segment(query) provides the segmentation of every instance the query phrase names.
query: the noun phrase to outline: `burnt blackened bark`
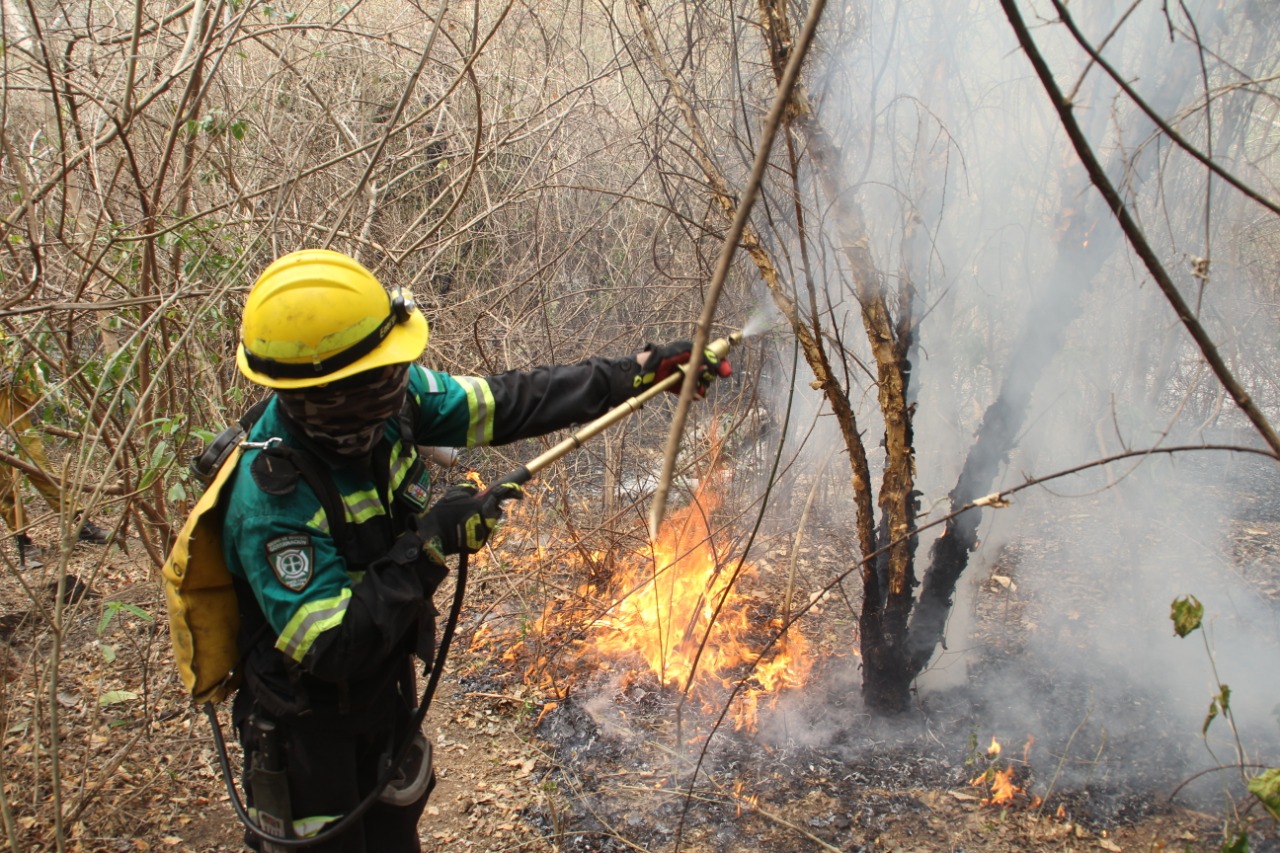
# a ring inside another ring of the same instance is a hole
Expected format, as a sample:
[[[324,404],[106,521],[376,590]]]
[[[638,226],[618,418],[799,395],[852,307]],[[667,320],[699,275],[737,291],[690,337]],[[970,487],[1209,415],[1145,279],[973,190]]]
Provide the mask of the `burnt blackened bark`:
[[[1088,191],[1086,175],[1063,184],[1057,258],[1043,290],[1028,316],[1027,327],[1008,360],[1010,367],[995,401],[988,407],[949,501],[954,514],[991,491],[996,478],[1014,448],[1025,420],[1035,386],[1061,347],[1066,328],[1081,314],[1081,297],[1091,289],[1102,266],[1118,247],[1123,234],[1115,227],[1096,228],[1109,217],[1101,200]],[[981,510],[970,509],[952,517],[931,550],[931,561],[924,575],[920,597],[909,627],[908,658],[912,678],[922,672],[943,640],[956,586],[976,545]],[[1196,66],[1194,57],[1182,50],[1179,63],[1170,63],[1169,72],[1151,102],[1167,113],[1174,111],[1187,87],[1192,84]],[[1117,178],[1123,174],[1134,192],[1158,167],[1157,159],[1149,154],[1130,161],[1120,150],[1106,171]],[[1128,137],[1142,138],[1156,127],[1143,115],[1134,115]],[[1092,199],[1080,210],[1075,203],[1080,197]]]
[[[1048,280],[1028,314],[1027,326],[1009,358],[1009,368],[996,399],[987,409],[949,500],[953,515],[932,548],[919,599],[909,627],[908,668],[912,678],[921,673],[942,641],[957,584],[978,541],[977,533],[982,514],[979,509],[960,510],[989,493],[997,476],[1014,449],[1038,381],[1059,351],[1067,328],[1081,314],[1080,297],[1090,289],[1098,271],[1119,242],[1119,234],[1112,229],[1101,235],[1093,233],[1100,206],[1093,204],[1076,213],[1064,207],[1058,255]],[[1071,198],[1083,190],[1083,184],[1073,182],[1063,195]]]
[[[914,572],[914,454],[911,424],[912,410],[907,400],[909,342],[913,325],[910,300],[902,284],[894,301],[873,256],[863,211],[839,183],[843,156],[837,143],[816,120],[805,89],[799,85],[792,91],[792,107],[783,118],[787,133],[801,137],[820,186],[831,201],[831,213],[852,280],[852,288],[875,363],[876,388],[884,424],[885,467],[875,501],[866,451],[845,391],[833,378],[824,350],[805,346],[805,354],[835,415],[850,454],[858,539],[864,557],[883,549],[881,561],[869,559],[861,566],[864,600],[860,617],[861,640],[864,668],[863,693],[868,705],[882,712],[900,712],[908,704],[910,679],[903,680],[906,630],[916,584]],[[760,0],[760,21],[775,79],[780,80],[792,45],[787,5],[779,0]],[[819,346],[824,340],[817,295],[809,291],[809,329],[796,328],[797,334],[810,335]],[[877,504],[881,521],[878,530],[875,519]],[[800,173],[793,165],[793,181]]]
[[[976,548],[980,511],[973,509],[952,517],[931,549],[931,561],[923,582],[920,598],[909,628],[909,662],[906,668],[914,677],[922,672],[943,638],[957,583],[968,564],[969,554]],[[985,495],[1011,451],[1023,423],[1034,383],[1029,381],[1018,387],[1005,387],[995,402],[987,409],[976,440],[950,498],[953,511]],[[1072,306],[1061,314],[1061,323],[1050,333],[1055,353],[1068,322],[1079,314],[1079,306]],[[1033,335],[1037,344],[1048,341],[1044,329],[1036,328]],[[1036,378],[1053,354],[1045,351],[1043,361],[1035,371]]]
[[[910,353],[915,340],[910,278],[902,277],[898,317],[891,345],[879,360],[880,400],[886,426],[885,443],[887,458],[879,500],[881,512],[877,533],[877,555],[866,563],[875,575],[875,599],[865,585],[860,621],[863,664],[862,696],[868,707],[882,714],[898,714],[908,709],[910,697],[910,656],[908,626],[914,604],[915,586],[916,520],[919,510],[918,493],[915,489],[914,440]]]
[[[893,548],[885,548],[893,540],[887,515],[882,517],[878,540],[883,551],[864,565],[875,574],[874,591],[881,593],[877,599],[864,598],[860,615],[861,647],[863,662],[862,696],[867,706],[881,714],[898,714],[909,708],[911,682],[914,678],[908,628],[913,608],[914,575],[910,571],[918,543],[915,528],[915,520],[919,512],[918,492],[910,491],[898,516],[909,520],[910,530],[904,541],[893,547],[900,548],[908,570],[905,576],[906,583],[894,595],[895,577],[890,558]],[[870,591],[864,584],[864,597]],[[913,434],[908,424],[907,437]]]

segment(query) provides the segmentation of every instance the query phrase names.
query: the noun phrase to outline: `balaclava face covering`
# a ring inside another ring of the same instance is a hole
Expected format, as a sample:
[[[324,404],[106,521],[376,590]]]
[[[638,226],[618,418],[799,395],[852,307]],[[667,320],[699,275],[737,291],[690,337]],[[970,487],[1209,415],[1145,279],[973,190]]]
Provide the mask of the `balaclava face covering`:
[[[277,395],[287,417],[301,428],[305,435],[322,448],[343,457],[356,458],[369,454],[383,435],[386,421],[399,413],[403,404],[408,382],[408,363],[400,363],[365,371],[327,385],[293,390],[278,390]]]

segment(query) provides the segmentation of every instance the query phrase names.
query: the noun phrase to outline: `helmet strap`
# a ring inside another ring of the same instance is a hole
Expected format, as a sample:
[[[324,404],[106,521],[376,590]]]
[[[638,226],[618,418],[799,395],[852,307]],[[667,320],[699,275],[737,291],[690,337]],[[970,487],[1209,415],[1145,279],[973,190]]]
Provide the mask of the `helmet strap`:
[[[353,345],[327,358],[310,362],[296,363],[283,362],[254,354],[245,346],[244,351],[247,364],[252,369],[273,379],[307,379],[323,377],[351,365],[377,348],[389,335],[396,326],[409,320],[416,308],[416,302],[402,288],[396,287],[390,293],[390,313],[377,327]]]

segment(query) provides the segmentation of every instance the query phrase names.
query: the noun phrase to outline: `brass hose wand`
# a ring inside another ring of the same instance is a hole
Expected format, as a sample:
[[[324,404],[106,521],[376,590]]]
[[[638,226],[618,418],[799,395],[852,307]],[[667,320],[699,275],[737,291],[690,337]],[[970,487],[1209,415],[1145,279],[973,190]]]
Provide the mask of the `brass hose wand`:
[[[503,477],[489,488],[508,483],[521,485],[527,482],[544,468],[620,421],[640,410],[644,404],[657,395],[678,386],[686,375],[687,365],[677,365],[677,371],[634,397],[618,405],[546,451]],[[736,331],[723,338],[709,342],[707,346],[719,359],[724,359],[732,348],[743,340],[744,332]]]

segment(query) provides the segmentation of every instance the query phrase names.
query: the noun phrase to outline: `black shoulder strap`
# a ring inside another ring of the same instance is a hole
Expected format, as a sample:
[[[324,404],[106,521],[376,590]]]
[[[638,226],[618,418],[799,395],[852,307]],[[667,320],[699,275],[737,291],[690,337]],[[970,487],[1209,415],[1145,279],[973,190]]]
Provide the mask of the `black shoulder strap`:
[[[314,455],[302,449],[285,448],[281,446],[280,450],[287,450],[293,462],[302,476],[319,500],[328,520],[331,537],[339,544],[346,543],[347,529],[346,509],[336,485],[329,475],[328,470]]]
[[[328,468],[304,448],[295,448],[279,442],[260,449],[258,456],[250,463],[250,471],[259,489],[272,495],[286,495],[293,492],[300,478],[306,482],[319,501],[328,521],[330,534],[341,546],[347,542],[347,521],[345,508],[336,485],[328,473]]]
[[[401,437],[406,444],[416,445],[415,431],[420,417],[420,410],[411,392],[406,391],[404,403],[399,414]]]
[[[247,433],[251,430],[253,425],[259,420],[268,406],[275,397],[273,393],[254,403],[241,417],[238,422],[241,428]]]
[[[401,532],[413,526],[416,519],[426,511],[430,495],[430,482],[425,470],[422,448],[418,446],[415,430],[420,418],[420,409],[411,393],[407,393],[398,420],[401,444],[413,457],[412,465],[402,478],[396,490],[393,500],[393,523],[398,524]]]
[[[337,488],[329,474],[329,469],[317,456],[306,449],[309,442],[305,436],[298,438],[301,446],[296,448],[279,445],[263,449],[262,454],[276,457],[292,465],[307,483],[320,501],[326,515],[333,538],[340,542],[345,542],[348,529],[345,505]],[[405,446],[415,446],[414,431],[420,414],[411,394],[406,393],[405,400],[399,415],[401,439]],[[237,444],[252,428],[275,396],[270,395],[252,406],[239,420],[239,429],[232,427],[222,434],[238,432],[234,439]],[[406,483],[412,478],[406,477]]]
[[[277,444],[262,450],[263,454],[285,463],[286,471],[280,474],[281,484],[286,490],[291,490],[284,481],[288,479],[287,467],[291,467],[306,481],[319,500],[326,515],[331,533],[337,541],[345,541],[347,526],[345,505],[325,466],[309,451]],[[244,440],[275,398],[273,393],[250,406],[234,425],[223,430],[191,464],[192,470],[201,481],[210,482],[230,455],[232,450]]]
[[[239,445],[262,415],[274,395],[269,395],[252,406],[243,414],[236,424],[226,428],[207,444],[203,452],[190,461],[190,468],[195,477],[206,486],[211,483],[231,454],[232,450]]]

